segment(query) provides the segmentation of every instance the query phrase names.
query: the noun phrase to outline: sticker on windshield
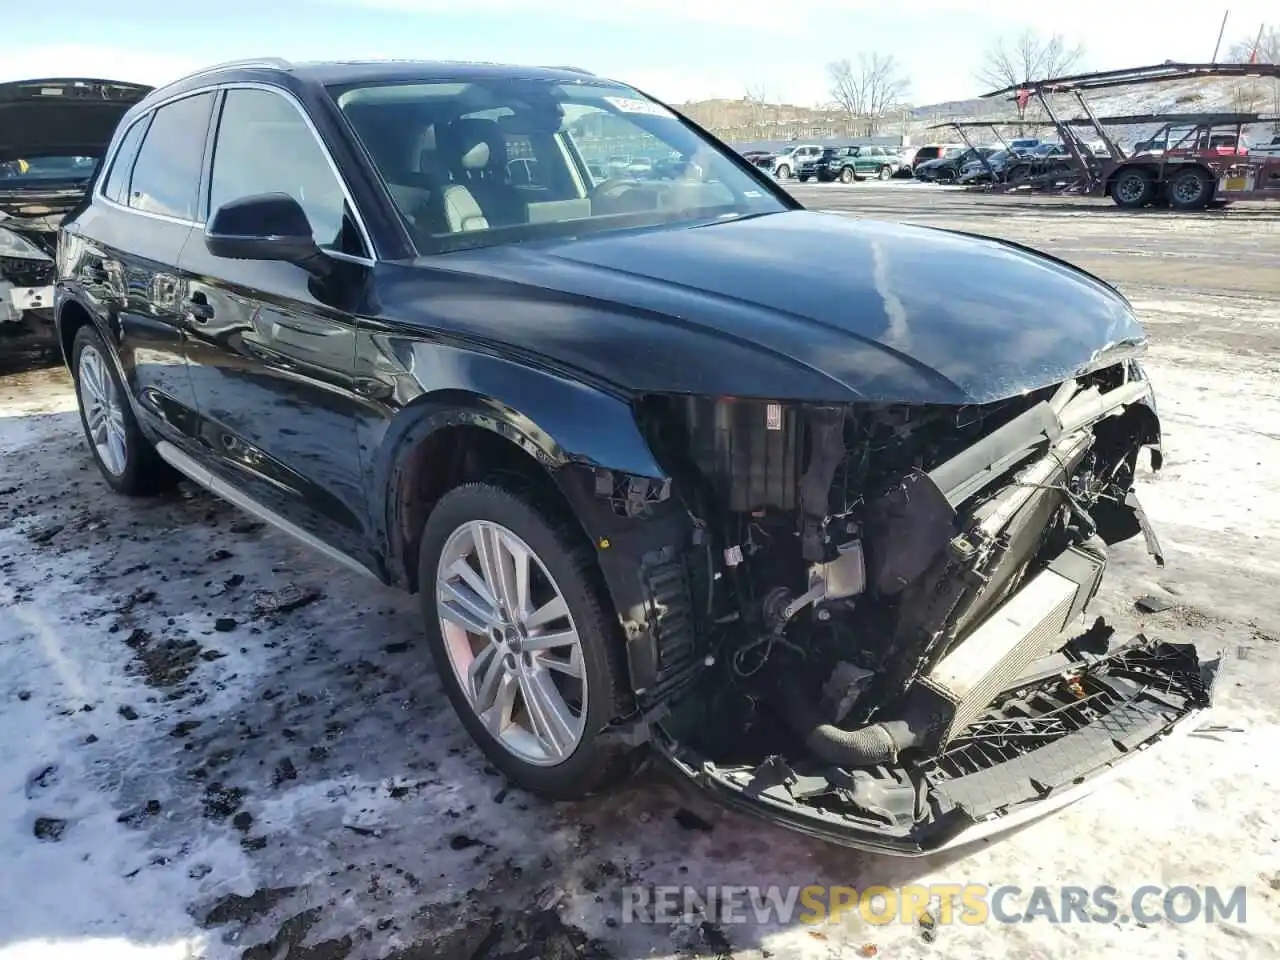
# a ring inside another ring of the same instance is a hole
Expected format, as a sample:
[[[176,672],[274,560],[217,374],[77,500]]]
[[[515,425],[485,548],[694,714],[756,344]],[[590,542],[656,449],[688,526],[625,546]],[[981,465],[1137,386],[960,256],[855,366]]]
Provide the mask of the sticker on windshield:
[[[760,191],[752,190],[744,191],[744,197],[751,199],[761,198],[763,195]]]
[[[615,97],[605,97],[604,100],[616,109],[622,112],[655,116],[670,117],[672,113],[657,103],[635,98]]]

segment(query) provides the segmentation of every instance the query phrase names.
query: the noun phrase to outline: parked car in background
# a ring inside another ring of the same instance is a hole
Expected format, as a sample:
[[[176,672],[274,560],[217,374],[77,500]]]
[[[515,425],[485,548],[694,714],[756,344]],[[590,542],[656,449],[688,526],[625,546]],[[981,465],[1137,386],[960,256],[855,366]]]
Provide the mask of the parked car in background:
[[[1082,269],[1000,239],[814,213],[661,104],[625,85],[576,71],[480,64],[256,62],[204,70],[154,92],[122,118],[94,187],[61,228],[55,310],[89,454],[109,488],[132,496],[161,491],[182,474],[353,571],[416,595],[436,676],[405,673],[407,718],[435,712],[420,694],[442,688],[474,742],[512,785],[554,799],[585,797],[625,778],[650,754],[725,802],[806,834],[889,854],[917,856],[995,836],[1071,803],[1135,757],[1173,749],[1202,719],[1218,669],[1194,647],[1085,628],[1114,544],[1151,531],[1132,485],[1142,450],[1159,469],[1160,420],[1141,362],[1146,335],[1126,298]],[[590,177],[583,156],[605,155],[618,139],[649,143],[691,161],[682,181]],[[505,162],[514,148],[537,163],[538,184],[508,182]]]
[[[966,145],[962,143],[945,143],[943,144],[929,144],[920,146],[913,157],[912,162],[913,171],[922,163],[943,157],[951,153],[957,153],[966,149]]]
[[[828,155],[823,158],[821,180],[837,180],[846,183],[873,177],[882,180],[889,180],[894,176],[901,163],[896,148],[871,145],[854,145],[836,148]]]
[[[951,182],[956,180],[965,166],[973,162],[980,162],[980,157],[989,156],[996,152],[995,148],[983,147],[967,148],[921,164],[915,168],[914,175],[917,179],[928,182]]]
[[[0,83],[0,321],[5,333],[27,332],[52,334],[57,231],[65,214],[82,201],[120,116],[151,89],[145,86],[100,80],[61,78]]]
[[[817,159],[822,153],[823,147],[812,144],[802,144],[793,146],[781,151],[772,157],[763,168],[774,175],[778,179],[784,180],[792,177],[804,161]]]
[[[850,150],[851,147],[833,146],[823,148],[818,156],[807,156],[796,165],[796,179],[803,183],[813,180],[817,180],[821,183],[826,183],[830,180],[836,179],[829,171],[827,164],[833,157],[841,155],[841,151]]]

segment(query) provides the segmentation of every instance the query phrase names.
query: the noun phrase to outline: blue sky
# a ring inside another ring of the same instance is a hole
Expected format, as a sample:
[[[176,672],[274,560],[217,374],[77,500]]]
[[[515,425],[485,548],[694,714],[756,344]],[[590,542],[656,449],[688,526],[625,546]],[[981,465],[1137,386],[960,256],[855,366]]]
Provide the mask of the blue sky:
[[[911,79],[910,98],[915,104],[962,98],[982,92],[973,75],[985,47],[997,37],[1030,28],[1046,34],[1057,30],[1086,44],[1089,68],[1123,67],[1174,59],[1209,59],[1224,8],[1190,2],[1073,0],[1069,13],[1059,4],[1043,4],[1053,10],[1019,9],[1036,6],[968,0],[805,0],[791,4],[768,0],[507,0],[196,0],[4,0],[18,8],[24,38],[43,38],[36,45],[7,46],[0,64],[0,80],[69,73],[159,83],[198,66],[243,56],[278,55],[293,59],[377,57],[486,60],[535,64],[573,64],[634,84],[665,100],[742,96],[748,85],[765,88],[771,98],[809,104],[828,99],[824,65],[834,59],[873,50],[897,55]],[[1254,33],[1265,18],[1280,22],[1280,7],[1272,0],[1232,0],[1227,40]]]

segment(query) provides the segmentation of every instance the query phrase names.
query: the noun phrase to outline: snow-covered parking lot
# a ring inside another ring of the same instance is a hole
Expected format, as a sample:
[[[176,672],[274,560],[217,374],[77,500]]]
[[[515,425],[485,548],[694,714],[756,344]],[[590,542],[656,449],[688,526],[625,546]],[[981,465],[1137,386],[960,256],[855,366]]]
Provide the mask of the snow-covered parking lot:
[[[86,454],[67,376],[56,368],[0,376],[0,930],[0,958],[319,960],[556,957],[999,957],[1262,958],[1280,956],[1280,422],[1280,221],[1273,212],[1123,215],[1107,206],[974,198],[960,193],[857,185],[853,189],[792,188],[810,207],[961,227],[1039,245],[1117,282],[1147,322],[1166,438],[1165,471],[1143,477],[1144,504],[1163,537],[1167,567],[1152,566],[1140,540],[1117,549],[1101,603],[1118,628],[1223,647],[1228,654],[1213,720],[1156,763],[1140,757],[1115,781],[1061,814],[982,847],[918,862],[856,854],[720,810],[652,768],[625,790],[584,804],[550,805],[505,787],[470,743],[439,691],[410,598],[370,585],[195,488],[152,502],[110,494]],[[1248,888],[1244,921],[937,924],[873,924],[853,910],[832,926],[783,926],[711,916],[678,923],[623,924],[624,885],[887,885],[970,882],[1022,886]]]

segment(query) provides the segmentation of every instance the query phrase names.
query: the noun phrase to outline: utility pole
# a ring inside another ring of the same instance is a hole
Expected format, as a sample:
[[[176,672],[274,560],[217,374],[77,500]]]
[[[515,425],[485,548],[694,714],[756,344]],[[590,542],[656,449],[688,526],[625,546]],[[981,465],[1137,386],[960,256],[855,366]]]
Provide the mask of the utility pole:
[[[1218,57],[1219,50],[1224,34],[1230,9],[1226,9],[1224,14],[1211,62],[1216,64]]]

